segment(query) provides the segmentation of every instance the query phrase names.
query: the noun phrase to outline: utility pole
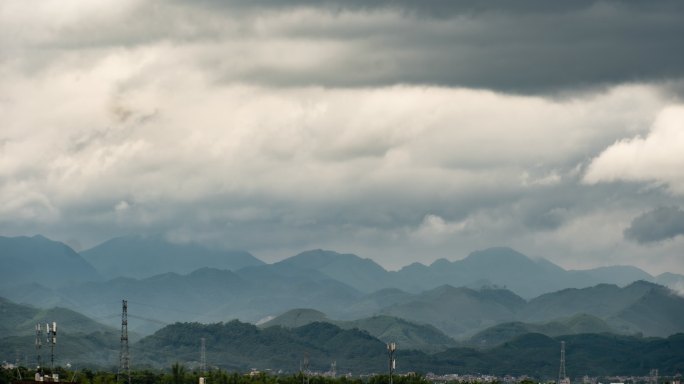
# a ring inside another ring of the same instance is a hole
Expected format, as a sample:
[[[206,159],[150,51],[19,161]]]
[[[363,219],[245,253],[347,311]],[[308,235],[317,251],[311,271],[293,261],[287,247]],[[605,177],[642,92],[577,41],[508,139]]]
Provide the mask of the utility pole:
[[[120,358],[119,371],[117,375],[117,383],[119,383],[122,374],[127,374],[127,383],[131,384],[130,366],[129,347],[128,342],[127,323],[127,300],[122,300],[122,314],[120,346]]]
[[[396,361],[394,357],[394,354],[396,350],[396,344],[393,342],[387,344],[387,348],[389,360],[389,384],[393,384],[393,374],[396,367]]]

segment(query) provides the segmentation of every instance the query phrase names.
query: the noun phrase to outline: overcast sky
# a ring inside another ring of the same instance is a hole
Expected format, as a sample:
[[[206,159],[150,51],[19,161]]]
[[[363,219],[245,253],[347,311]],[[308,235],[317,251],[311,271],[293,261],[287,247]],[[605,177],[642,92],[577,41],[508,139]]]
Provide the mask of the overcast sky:
[[[416,261],[429,263],[438,258],[461,259],[474,250],[506,244],[532,257],[544,257],[568,269],[618,264],[636,265],[651,273],[684,270],[684,1],[377,1],[3,0],[0,6],[0,234],[8,236],[42,234],[82,250],[115,236],[134,234],[163,234],[175,241],[199,241],[219,247],[245,249],[270,262],[314,247],[352,252],[394,269]]]

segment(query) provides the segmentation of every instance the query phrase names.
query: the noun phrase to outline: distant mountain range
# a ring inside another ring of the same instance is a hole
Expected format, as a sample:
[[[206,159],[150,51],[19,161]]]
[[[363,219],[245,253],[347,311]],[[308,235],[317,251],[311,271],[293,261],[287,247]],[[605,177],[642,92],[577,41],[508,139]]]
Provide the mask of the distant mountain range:
[[[3,266],[0,295],[17,302],[43,307],[58,306],[78,311],[113,326],[118,326],[122,298],[129,300],[131,330],[147,334],[177,321],[219,322],[234,319],[253,322],[280,314],[294,308],[309,308],[324,312],[338,321],[353,321],[381,316],[402,319],[414,324],[433,326],[450,337],[463,341],[492,326],[513,322],[536,324],[583,314],[594,316],[604,322],[615,332],[629,334],[640,333],[647,336],[664,336],[684,331],[684,299],[668,289],[648,282],[660,280],[675,285],[684,281],[684,275],[664,274],[656,278],[634,267],[607,267],[581,271],[567,271],[546,260],[533,260],[509,248],[495,248],[474,252],[460,261],[439,260],[428,266],[415,263],[395,272],[387,271],[371,260],[352,255],[319,250],[305,252],[273,264],[265,264],[243,251],[225,252],[212,250],[197,244],[174,244],[158,236],[117,238],[84,252],[85,259],[64,244],[37,237],[0,238],[0,260]],[[95,263],[101,270],[96,270],[88,261]],[[125,275],[110,279],[105,276]]]
[[[237,270],[245,267],[263,265],[264,263],[246,251],[228,251],[212,249],[196,243],[179,244],[170,242],[161,235],[153,236],[131,236],[114,238],[92,248],[81,252],[82,256],[98,270],[100,274],[106,278],[124,277],[137,278],[143,278],[170,272],[180,274],[186,274],[203,267],[231,270]]]
[[[590,333],[607,333],[666,337],[672,334],[684,332],[684,298],[675,294],[667,288],[651,283],[640,281],[623,288],[605,284],[583,289],[569,289],[543,295],[528,302],[508,291],[500,289],[485,289],[477,290],[444,286],[416,295],[407,295],[379,310],[382,315],[353,321],[332,320],[320,311],[299,309],[287,312],[264,323],[262,327],[277,325],[293,328],[317,321],[329,322],[344,328],[356,327],[364,330],[384,341],[401,340],[403,345],[409,348],[433,351],[447,348],[451,345],[449,337],[456,338],[457,344],[479,347],[495,346],[527,333],[539,333],[552,337],[563,335]],[[389,337],[385,337],[380,329],[372,328],[372,319],[381,319],[386,326],[393,325],[396,331]],[[434,326],[442,335],[426,332],[430,329],[416,329],[422,325]],[[432,345],[437,348],[430,349],[427,345]]]

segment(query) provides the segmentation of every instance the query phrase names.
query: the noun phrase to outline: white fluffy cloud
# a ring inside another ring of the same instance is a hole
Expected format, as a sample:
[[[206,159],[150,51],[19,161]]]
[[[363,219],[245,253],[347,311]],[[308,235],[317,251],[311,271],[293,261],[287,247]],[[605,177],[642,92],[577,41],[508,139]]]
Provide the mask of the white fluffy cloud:
[[[592,161],[584,177],[585,182],[590,183],[622,181],[652,182],[666,185],[673,194],[684,195],[684,144],[684,106],[672,106],[661,111],[658,116],[649,133],[645,136],[637,136],[630,139],[623,139],[606,148],[603,152]]]

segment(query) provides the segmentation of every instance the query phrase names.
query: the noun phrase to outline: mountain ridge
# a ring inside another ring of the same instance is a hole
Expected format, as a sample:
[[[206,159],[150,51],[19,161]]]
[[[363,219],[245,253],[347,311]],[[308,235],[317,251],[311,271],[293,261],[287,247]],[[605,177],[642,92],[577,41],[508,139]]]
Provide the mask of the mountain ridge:
[[[265,263],[246,251],[232,250],[215,250],[198,243],[173,243],[161,235],[145,236],[138,235],[117,237],[106,241],[89,249],[82,251],[81,255],[87,260],[104,276],[108,278],[123,276],[141,278],[152,276],[164,272],[189,273],[196,269],[204,267],[210,267],[219,269],[234,270],[250,266],[262,265]]]

